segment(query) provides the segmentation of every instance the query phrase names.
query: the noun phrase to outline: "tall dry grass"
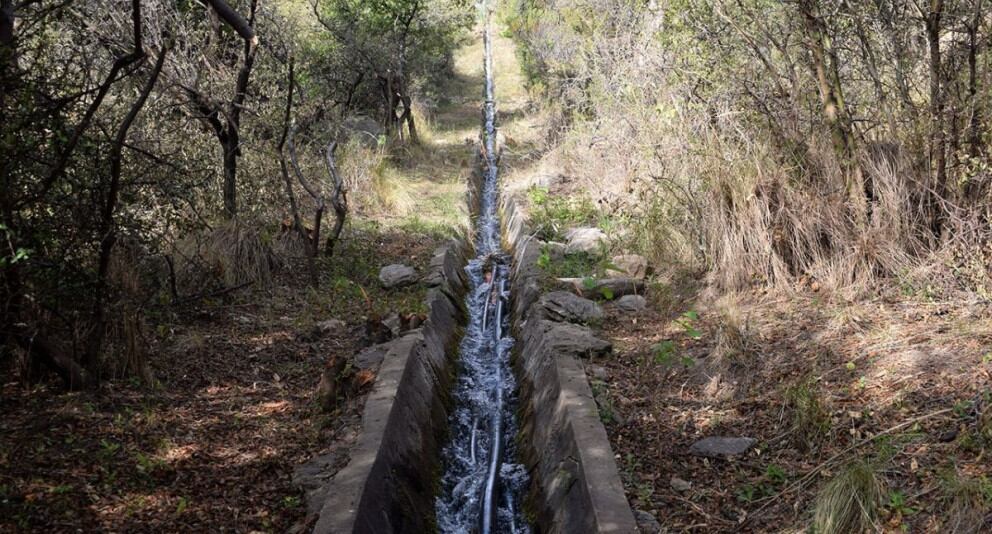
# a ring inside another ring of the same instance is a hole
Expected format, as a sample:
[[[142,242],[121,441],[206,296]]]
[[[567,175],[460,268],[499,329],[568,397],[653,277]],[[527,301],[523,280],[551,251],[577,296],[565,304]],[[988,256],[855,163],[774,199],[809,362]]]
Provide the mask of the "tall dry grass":
[[[229,288],[252,284],[267,285],[271,283],[274,272],[280,260],[273,252],[271,239],[260,226],[243,220],[235,219],[201,233],[193,234],[176,244],[174,252],[176,281],[180,289],[189,288],[195,292],[210,287],[212,281],[219,282]]]
[[[809,133],[801,137],[802,150],[786,151],[752,110],[740,107],[748,101],[728,93],[701,101],[694,87],[678,76],[684,50],[668,48],[656,36],[661,20],[649,11],[630,10],[620,3],[610,19],[578,37],[554,17],[528,25],[521,38],[530,44],[529,54],[540,57],[544,69],[560,77],[537,88],[565,119],[546,125],[549,138],[559,139],[551,155],[561,161],[571,194],[586,195],[616,223],[614,238],[627,247],[639,250],[660,268],[707,272],[712,284],[727,291],[758,285],[792,288],[802,281],[856,295],[884,281],[932,275],[946,263],[936,255],[948,243],[932,238],[924,206],[932,188],[925,169],[915,168],[906,152],[878,150],[879,143],[862,141],[857,158],[871,189],[871,198],[846,188],[850,174],[836,159],[827,129],[815,123],[795,126]],[[974,214],[962,215],[951,222],[977,224]],[[980,242],[973,236],[957,247],[973,246]],[[973,260],[968,269],[980,270]]]

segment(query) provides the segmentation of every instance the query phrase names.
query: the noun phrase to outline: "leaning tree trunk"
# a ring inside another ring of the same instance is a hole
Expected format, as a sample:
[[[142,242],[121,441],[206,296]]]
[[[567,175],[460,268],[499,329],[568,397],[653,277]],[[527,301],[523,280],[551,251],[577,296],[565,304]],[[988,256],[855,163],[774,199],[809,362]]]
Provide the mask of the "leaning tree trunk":
[[[82,363],[90,372],[97,376],[97,367],[106,329],[105,310],[110,260],[117,238],[114,218],[120,195],[123,154],[123,149],[129,130],[143,107],[156,84],[163,67],[168,47],[163,47],[149,77],[125,118],[118,128],[110,153],[110,180],[106,200],[102,209],[99,227],[100,242],[99,251],[97,283],[94,294],[93,322]]]
[[[223,188],[222,192],[223,198],[225,216],[232,219],[237,216],[237,166],[239,135],[237,130],[237,126],[231,125],[229,127],[220,138],[223,151]]]
[[[830,129],[834,150],[845,172],[845,184],[846,196],[853,201],[858,220],[862,222],[866,214],[866,199],[862,192],[867,190],[864,183],[864,176],[856,156],[852,124],[845,105],[838,65],[839,61],[836,53],[832,48],[827,29],[819,14],[819,2],[815,0],[803,0],[800,5],[809,40],[813,72],[817,81],[823,115]]]
[[[309,239],[300,216],[299,210],[288,169],[284,149],[291,124],[291,116],[295,84],[294,67],[294,57],[289,58],[288,87],[286,105],[283,120],[283,127],[277,147],[281,172],[284,182],[291,212],[293,230],[297,232],[304,240]]]
[[[314,214],[313,231],[313,235],[310,244],[309,258],[310,268],[311,282],[315,287],[319,285],[319,275],[317,263],[317,257],[319,249],[320,227],[321,229],[322,218],[326,205],[323,195],[317,189],[313,187],[305,177],[299,165],[294,141],[295,133],[295,125],[289,131],[287,140],[291,163],[294,171],[301,185],[314,201],[316,205],[316,209]]]
[[[348,210],[346,192],[344,188],[343,179],[337,171],[334,159],[334,153],[337,146],[337,142],[331,142],[328,146],[326,152],[326,157],[329,174],[334,185],[334,191],[331,198],[332,207],[335,213],[335,223],[327,239],[325,250],[325,255],[329,256],[333,255],[334,247],[339,238],[346,220]]]

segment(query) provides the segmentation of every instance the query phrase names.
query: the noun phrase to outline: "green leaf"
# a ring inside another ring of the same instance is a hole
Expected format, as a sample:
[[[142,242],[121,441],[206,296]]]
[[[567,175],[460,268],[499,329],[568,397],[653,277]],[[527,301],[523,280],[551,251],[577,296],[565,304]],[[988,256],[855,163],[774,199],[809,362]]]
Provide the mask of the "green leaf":
[[[652,347],[654,353],[654,359],[656,363],[668,366],[672,365],[676,346],[674,341],[670,340],[664,340]]]
[[[606,287],[602,287],[601,289],[600,287],[600,292],[605,299],[609,300],[613,300],[614,296],[614,293],[610,288]]]
[[[188,499],[185,497],[181,497],[177,506],[175,514],[178,515],[182,514],[186,510],[188,506]]]

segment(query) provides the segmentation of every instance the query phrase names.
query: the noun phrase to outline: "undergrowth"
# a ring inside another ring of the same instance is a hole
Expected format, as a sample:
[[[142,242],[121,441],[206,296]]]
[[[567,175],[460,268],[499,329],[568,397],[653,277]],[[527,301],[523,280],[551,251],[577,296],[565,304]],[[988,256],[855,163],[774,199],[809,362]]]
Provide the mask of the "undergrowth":
[[[841,469],[820,491],[816,499],[813,516],[812,531],[818,534],[842,534],[872,532],[878,529],[878,519],[881,508],[884,491],[884,484],[875,467],[862,461],[854,461]]]

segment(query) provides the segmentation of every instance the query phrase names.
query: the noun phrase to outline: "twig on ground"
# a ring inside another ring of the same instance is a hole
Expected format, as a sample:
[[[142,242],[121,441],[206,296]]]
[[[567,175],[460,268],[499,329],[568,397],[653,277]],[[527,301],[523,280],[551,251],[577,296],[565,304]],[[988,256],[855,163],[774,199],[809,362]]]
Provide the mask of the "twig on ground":
[[[753,518],[758,516],[772,504],[784,496],[804,486],[821,471],[852,451],[880,437],[890,434],[913,424],[945,414],[952,412],[954,408],[946,408],[916,417],[905,421],[857,442],[832,456],[812,469],[800,479],[794,482],[777,494],[768,498],[768,501],[756,510],[748,515],[746,522]]]

